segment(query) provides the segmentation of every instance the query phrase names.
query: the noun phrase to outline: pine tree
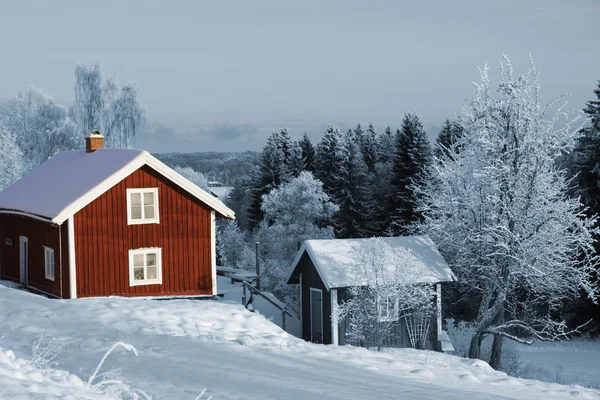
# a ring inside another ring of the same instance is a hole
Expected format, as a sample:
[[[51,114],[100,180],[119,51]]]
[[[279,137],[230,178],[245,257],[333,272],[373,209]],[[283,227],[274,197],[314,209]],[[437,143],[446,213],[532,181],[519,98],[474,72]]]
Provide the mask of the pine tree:
[[[370,174],[372,174],[375,169],[376,164],[378,160],[378,141],[377,134],[372,124],[370,124],[367,130],[362,136],[361,145],[361,149],[365,164]]]
[[[407,226],[420,220],[420,215],[415,209],[417,196],[413,189],[413,184],[418,184],[422,178],[425,169],[431,161],[431,149],[420,119],[417,114],[407,112],[403,120],[402,129],[397,134],[396,152],[392,174],[392,181],[393,193],[388,210],[393,232],[399,234],[407,234]]]
[[[436,158],[440,159],[447,156],[452,153],[455,146],[457,146],[459,141],[462,136],[462,127],[458,121],[451,122],[448,118],[445,122],[443,127],[438,136],[434,150],[434,154]]]
[[[264,216],[261,209],[262,201],[262,196],[270,192],[273,188],[277,187],[290,175],[287,167],[284,162],[286,157],[281,144],[281,135],[278,133],[273,133],[267,140],[267,142],[261,154],[260,165],[259,171],[253,177],[253,189],[252,200],[249,211],[250,225],[251,228],[256,228]]]
[[[336,184],[333,196],[334,201],[339,207],[339,211],[334,217],[334,226],[337,238],[358,238],[369,237],[374,233],[373,222],[373,212],[372,197],[369,185],[368,169],[364,161],[360,146],[352,140],[352,136],[346,138],[346,156],[343,163],[343,167],[339,171],[339,175],[336,175]]]
[[[321,141],[317,146],[315,158],[315,176],[323,183],[323,187],[326,193],[332,197],[335,190],[337,176],[339,176],[344,164],[346,157],[346,151],[344,137],[336,126],[330,125],[327,129]]]
[[[302,139],[300,142],[300,146],[302,154],[302,169],[310,172],[314,172],[315,164],[315,151],[314,147],[307,134],[305,132]]]
[[[395,147],[396,137],[392,131],[392,129],[388,126],[385,130],[383,134],[379,137],[378,144],[378,160],[384,163],[393,161],[395,154]]]

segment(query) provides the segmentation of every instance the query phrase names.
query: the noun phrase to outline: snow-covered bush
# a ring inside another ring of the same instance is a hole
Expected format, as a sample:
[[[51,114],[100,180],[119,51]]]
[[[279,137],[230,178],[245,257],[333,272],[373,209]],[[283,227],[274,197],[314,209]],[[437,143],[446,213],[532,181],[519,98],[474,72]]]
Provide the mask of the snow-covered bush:
[[[17,144],[15,135],[0,128],[0,190],[2,190],[14,182],[22,177],[26,170],[26,162],[24,158],[23,153]]]

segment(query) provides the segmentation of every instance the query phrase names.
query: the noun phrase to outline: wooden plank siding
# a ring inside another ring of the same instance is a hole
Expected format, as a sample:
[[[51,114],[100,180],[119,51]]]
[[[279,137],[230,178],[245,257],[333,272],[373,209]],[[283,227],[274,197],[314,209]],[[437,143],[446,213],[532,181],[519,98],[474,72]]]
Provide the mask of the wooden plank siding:
[[[20,283],[20,236],[25,236],[28,240],[29,257],[28,274],[28,288],[58,297],[69,298],[68,228],[66,222],[60,226],[25,216],[1,213],[0,218],[0,278]],[[53,282],[45,277],[45,257],[44,246],[54,249],[55,278]],[[12,245],[8,245],[6,239],[12,240]]]
[[[331,293],[327,290],[311,260],[305,251],[299,262],[299,267],[302,274],[302,284],[301,288],[302,304],[302,338],[307,341],[311,341],[311,324],[310,293],[310,287],[322,290],[323,318],[323,344],[332,344],[331,315]]]
[[[207,206],[149,167],[145,166],[137,170],[79,211],[74,215],[76,257],[77,297],[86,297],[115,295],[124,296],[197,295],[212,295],[211,256],[211,210]],[[129,249],[158,247],[162,249],[162,284],[129,287]],[[131,225],[127,223],[127,195],[125,191],[130,188],[158,188],[159,223]]]

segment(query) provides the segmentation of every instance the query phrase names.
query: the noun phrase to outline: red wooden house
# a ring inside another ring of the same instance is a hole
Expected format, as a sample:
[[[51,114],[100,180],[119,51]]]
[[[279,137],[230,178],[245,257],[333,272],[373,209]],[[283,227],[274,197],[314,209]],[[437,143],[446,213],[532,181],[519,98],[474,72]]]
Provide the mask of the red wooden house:
[[[234,219],[234,213],[221,202],[180,175],[145,151],[129,149],[103,149],[103,136],[95,132],[86,137],[86,150],[59,153],[0,193],[0,278],[17,282],[31,289],[59,298],[72,298],[116,295],[123,296],[149,296],[216,295],[215,217]]]

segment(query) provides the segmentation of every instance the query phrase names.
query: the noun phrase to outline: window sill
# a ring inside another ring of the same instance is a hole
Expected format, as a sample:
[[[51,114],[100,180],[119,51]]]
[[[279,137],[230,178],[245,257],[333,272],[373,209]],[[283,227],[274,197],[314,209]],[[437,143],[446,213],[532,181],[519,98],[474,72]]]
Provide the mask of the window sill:
[[[152,224],[160,224],[159,219],[147,219],[145,220],[128,220],[128,225],[133,225]]]
[[[130,282],[130,287],[139,286],[154,285],[158,285],[162,284],[162,281],[157,279],[155,280],[148,280],[136,282]]]

